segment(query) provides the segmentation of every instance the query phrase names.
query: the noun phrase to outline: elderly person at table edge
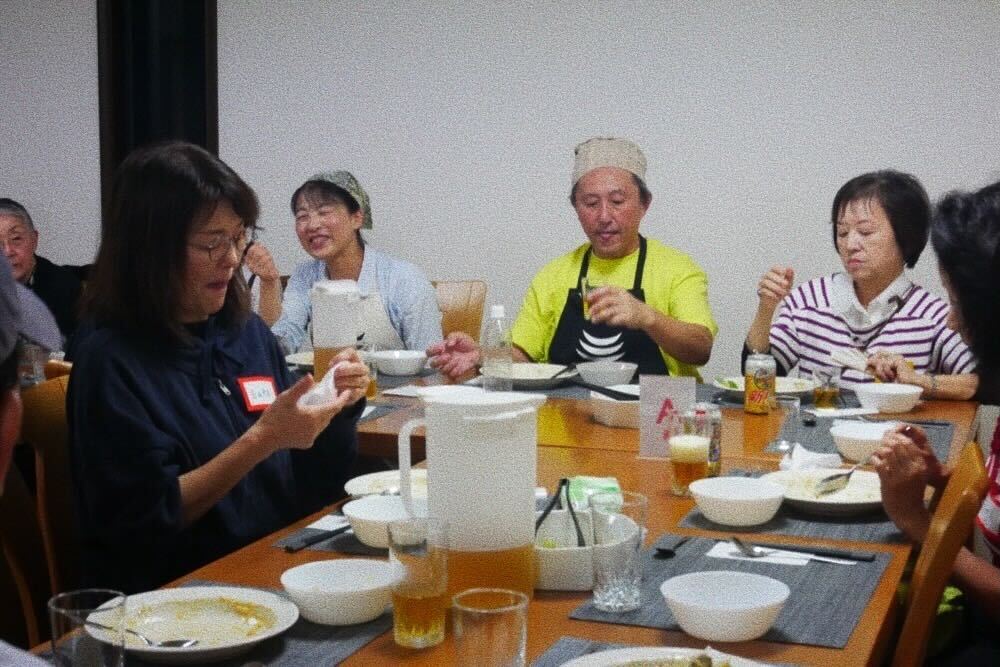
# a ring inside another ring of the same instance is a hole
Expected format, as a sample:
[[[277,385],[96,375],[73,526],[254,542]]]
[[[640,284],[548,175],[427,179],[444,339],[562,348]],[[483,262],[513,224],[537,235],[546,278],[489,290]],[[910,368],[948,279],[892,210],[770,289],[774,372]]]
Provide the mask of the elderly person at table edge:
[[[311,318],[310,288],[316,281],[347,279],[356,281],[363,298],[361,302],[361,322],[365,345],[375,349],[399,349],[422,350],[442,339],[441,316],[433,286],[417,266],[390,256],[370,246],[359,230],[373,226],[369,196],[350,172],[340,170],[316,174],[294,191],[291,201],[296,233],[302,247],[313,259],[297,266],[285,289],[281,319],[271,328],[289,353],[300,349],[307,338],[307,328]]]
[[[977,398],[984,403],[1000,404],[1000,300],[997,296],[1000,285],[1000,186],[999,182],[976,192],[948,194],[937,204],[931,233],[942,279],[952,304],[948,325],[960,333],[978,358],[980,380]],[[965,548],[959,552],[953,567],[953,580],[971,602],[970,635],[950,664],[1000,664],[1000,427],[993,434],[987,466],[991,482],[975,522],[991,555],[991,563]],[[930,522],[930,514],[924,502],[926,485],[943,488],[950,473],[935,456],[922,429],[916,426],[901,426],[886,435],[871,461],[880,477],[883,501],[887,514],[909,538],[918,543],[924,541]]]
[[[47,259],[36,254],[39,236],[29,212],[20,203],[8,198],[0,198],[0,241],[3,245],[3,252],[9,262],[15,279],[28,287],[38,295],[55,317],[64,339],[69,339],[75,331],[78,321],[77,312],[79,299],[82,291],[82,283],[72,269],[57,265]]]
[[[56,349],[60,343],[60,334],[55,320],[42,302],[26,288],[14,279],[8,261],[0,256],[0,496],[2,496],[14,447],[19,437],[22,414],[22,406],[19,393],[18,368],[22,349],[21,340],[26,339],[47,349]],[[44,665],[49,664],[0,640],[0,665]]]
[[[635,143],[621,138],[593,138],[576,146],[570,200],[589,242],[547,264],[534,277],[512,330],[515,361],[565,364],[600,359],[615,359],[637,363],[639,373],[699,376],[697,367],[708,362],[717,328],[707,300],[707,276],[688,255],[639,234],[639,227],[653,197],[646,185],[646,158]],[[428,350],[433,365],[450,377],[459,377],[472,369],[479,360],[478,346],[466,335],[458,333]],[[588,290],[589,319],[584,314],[581,289],[583,279],[599,287]]]
[[[948,303],[912,282],[904,273],[904,267],[914,267],[927,241],[931,209],[925,190],[914,176],[886,169],[860,175],[843,184],[834,197],[831,213],[833,243],[845,271],[813,279],[793,288],[795,271],[788,265],[773,266],[758,282],[758,307],[744,346],[743,361],[750,351],[769,352],[776,359],[779,375],[789,374],[797,364],[801,377],[835,365],[829,356],[837,348],[860,350],[867,358],[867,370],[844,369],[840,385],[848,388],[880,379],[922,386],[924,398],[970,399],[978,383],[973,355],[958,334],[947,328]]]
[[[192,144],[173,142],[137,149],[120,166],[86,300],[86,321],[79,332],[67,398],[70,444],[81,532],[86,583],[132,593],[156,587],[243,546],[340,498],[356,452],[356,423],[363,408],[369,373],[352,349],[336,356],[335,395],[317,405],[298,401],[314,384],[310,375],[295,383],[276,339],[260,318],[249,312],[246,285],[238,266],[258,215],[257,197],[239,176],[215,156]]]

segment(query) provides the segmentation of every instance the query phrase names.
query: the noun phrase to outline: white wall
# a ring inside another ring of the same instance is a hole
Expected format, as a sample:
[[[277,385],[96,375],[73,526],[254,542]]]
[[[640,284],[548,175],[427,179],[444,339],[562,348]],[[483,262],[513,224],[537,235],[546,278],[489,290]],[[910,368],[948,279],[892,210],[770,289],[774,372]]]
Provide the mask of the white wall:
[[[491,299],[517,306],[535,269],[584,239],[566,198],[573,145],[596,133],[631,136],[647,151],[654,201],[643,231],[691,253],[710,274],[712,305],[722,328],[707,375],[732,372],[743,331],[752,313],[755,277],[771,262],[788,261],[805,277],[837,268],[825,221],[830,200],[842,181],[863,171],[891,165],[920,175],[934,197],[953,187],[973,187],[1000,177],[1000,134],[993,120],[1000,105],[1000,65],[995,41],[1000,15],[995,2],[784,2],[508,3],[498,4],[224,0],[219,3],[220,142],[222,155],[259,191],[264,210],[265,236],[285,273],[306,256],[295,241],[286,201],[294,188],[317,169],[352,169],[373,197],[376,228],[368,236],[379,247],[418,262],[435,278],[486,277],[493,288]],[[95,4],[71,0],[2,1],[0,5],[0,191],[27,204],[42,230],[41,252],[61,262],[88,262],[96,248],[100,209]],[[915,273],[936,289],[933,257],[928,252]]]
[[[996,4],[985,2],[832,2],[454,3],[267,2],[240,0],[219,3],[220,151],[257,190],[263,205],[266,238],[285,273],[306,256],[295,240],[287,199],[298,184],[319,169],[347,168],[357,175],[372,196],[375,226],[368,238],[383,249],[421,264],[432,278],[484,277],[491,283],[490,299],[518,306],[532,275],[545,261],[585,240],[567,200],[573,145],[594,134],[633,137],[647,153],[654,204],[643,224],[643,232],[691,253],[710,275],[710,299],[721,328],[707,376],[734,372],[745,327],[752,315],[756,277],[772,262],[791,262],[805,278],[837,268],[826,217],[834,192],[845,180],[864,171],[891,166],[918,174],[934,197],[953,187],[976,187],[1000,176],[1000,134],[994,120],[1000,104],[1000,66],[995,39],[1000,23]],[[928,251],[915,272],[918,279],[937,290],[933,257]]]
[[[94,2],[75,0],[0,0],[0,196],[10,197],[24,204],[31,214],[40,233],[39,253],[59,263],[85,263],[93,260],[100,232],[100,173],[97,67],[97,14]]]

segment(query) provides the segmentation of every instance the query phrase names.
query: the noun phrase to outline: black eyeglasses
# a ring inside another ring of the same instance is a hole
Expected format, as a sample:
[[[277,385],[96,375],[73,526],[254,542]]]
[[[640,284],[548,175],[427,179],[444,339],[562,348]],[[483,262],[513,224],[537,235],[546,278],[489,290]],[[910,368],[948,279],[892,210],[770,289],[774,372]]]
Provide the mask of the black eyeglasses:
[[[233,249],[241,264],[245,258],[247,252],[256,240],[256,230],[243,230],[239,236],[230,238],[220,234],[211,241],[205,244],[189,242],[190,247],[206,252],[212,261],[219,261]]]

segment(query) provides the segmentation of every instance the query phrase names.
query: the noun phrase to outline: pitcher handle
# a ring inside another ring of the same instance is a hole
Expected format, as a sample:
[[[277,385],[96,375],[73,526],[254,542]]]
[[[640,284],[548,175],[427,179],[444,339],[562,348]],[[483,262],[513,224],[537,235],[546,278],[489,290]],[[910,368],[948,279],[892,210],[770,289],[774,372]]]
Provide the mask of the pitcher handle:
[[[412,431],[425,424],[425,418],[415,418],[404,423],[400,430],[398,437],[398,458],[400,474],[400,490],[405,510],[410,518],[415,516],[412,503],[411,474],[411,449],[410,440]]]
[[[506,421],[516,419],[524,415],[535,411],[537,409],[532,406],[524,409],[506,412],[487,416],[467,415],[463,416],[463,421],[480,422],[495,422]]]

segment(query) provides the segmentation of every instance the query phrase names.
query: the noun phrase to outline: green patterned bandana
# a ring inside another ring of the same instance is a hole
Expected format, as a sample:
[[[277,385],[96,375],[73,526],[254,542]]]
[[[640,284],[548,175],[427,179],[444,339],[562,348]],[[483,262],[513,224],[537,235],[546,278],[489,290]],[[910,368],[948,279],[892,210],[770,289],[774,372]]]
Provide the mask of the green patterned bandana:
[[[362,229],[372,229],[372,218],[369,197],[358,181],[350,172],[343,170],[328,172],[322,172],[314,175],[308,180],[327,182],[347,192],[358,204],[363,214]]]

